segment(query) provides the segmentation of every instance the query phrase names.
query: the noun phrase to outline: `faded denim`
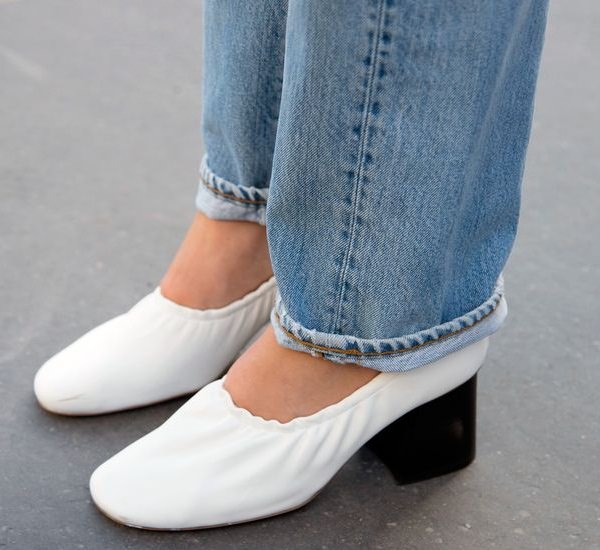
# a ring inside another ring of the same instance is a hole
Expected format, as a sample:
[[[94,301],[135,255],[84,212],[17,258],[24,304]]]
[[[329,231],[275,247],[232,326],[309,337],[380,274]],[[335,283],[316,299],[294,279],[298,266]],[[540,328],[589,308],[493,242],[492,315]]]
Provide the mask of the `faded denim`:
[[[196,201],[197,208],[212,218],[247,220],[265,224],[279,293],[271,318],[279,343],[339,362],[354,362],[383,371],[401,371],[421,366],[497,331],[507,313],[501,274],[515,238],[520,204],[520,189],[547,8],[545,0],[473,0],[267,1],[209,0],[204,2],[205,32],[203,133],[206,150]]]

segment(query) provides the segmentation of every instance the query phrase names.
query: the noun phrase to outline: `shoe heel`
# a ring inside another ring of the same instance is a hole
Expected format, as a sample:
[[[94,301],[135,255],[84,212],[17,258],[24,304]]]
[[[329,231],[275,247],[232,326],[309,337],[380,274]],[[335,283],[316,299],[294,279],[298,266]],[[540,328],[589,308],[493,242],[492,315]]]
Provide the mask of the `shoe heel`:
[[[391,472],[398,484],[406,484],[424,480],[449,473],[465,467],[474,460],[476,448],[476,374],[471,379],[446,394],[411,411],[388,426],[371,439],[366,446],[375,453]]]

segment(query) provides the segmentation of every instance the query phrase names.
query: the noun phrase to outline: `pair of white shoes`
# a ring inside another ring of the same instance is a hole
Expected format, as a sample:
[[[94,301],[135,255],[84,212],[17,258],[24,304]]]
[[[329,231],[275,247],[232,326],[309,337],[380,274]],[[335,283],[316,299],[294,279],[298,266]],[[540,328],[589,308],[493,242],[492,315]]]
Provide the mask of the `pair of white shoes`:
[[[194,310],[165,299],[158,288],[125,313],[95,328],[47,361],[36,374],[34,389],[41,406],[54,413],[69,415],[94,415],[143,406],[200,390],[161,426],[121,451],[96,469],[90,480],[91,495],[98,508],[115,521],[135,527],[172,530],[212,527],[248,521],[282,513],[299,507],[312,499],[355,452],[380,431],[410,411],[445,394],[472,379],[483,362],[488,345],[485,339],[427,366],[404,373],[382,373],[344,399],[309,416],[296,418],[288,423],[262,419],[237,406],[223,387],[224,377],[218,379],[249,340],[267,323],[277,287],[273,278],[240,299],[220,309]]]

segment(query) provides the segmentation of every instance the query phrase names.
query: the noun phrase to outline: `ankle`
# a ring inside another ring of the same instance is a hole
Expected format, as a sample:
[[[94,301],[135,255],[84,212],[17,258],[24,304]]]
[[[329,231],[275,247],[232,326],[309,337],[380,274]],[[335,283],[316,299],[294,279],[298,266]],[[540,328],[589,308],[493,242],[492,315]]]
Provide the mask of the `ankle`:
[[[288,422],[294,418],[313,414],[326,407],[340,401],[374,378],[379,372],[354,364],[339,364],[301,352],[282,347],[277,343],[271,326],[269,326],[260,337],[233,365],[225,378],[224,387],[230,394],[236,405],[262,418]]]
[[[250,222],[212,220],[199,213],[194,219],[178,251],[160,284],[163,295],[177,303],[198,309],[217,308],[222,307],[240,298],[257,287],[272,276],[265,227]]]

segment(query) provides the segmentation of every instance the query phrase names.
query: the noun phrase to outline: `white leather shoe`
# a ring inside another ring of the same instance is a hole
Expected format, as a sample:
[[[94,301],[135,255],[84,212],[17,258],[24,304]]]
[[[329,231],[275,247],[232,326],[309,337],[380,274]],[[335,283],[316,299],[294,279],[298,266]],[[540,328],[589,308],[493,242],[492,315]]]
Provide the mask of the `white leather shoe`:
[[[90,479],[90,489],[94,502],[107,516],[120,523],[139,528],[174,530],[214,527],[259,519],[296,509],[311,500],[355,452],[374,435],[406,413],[447,393],[474,377],[483,362],[487,348],[487,340],[482,340],[431,364],[403,373],[382,373],[341,401],[309,416],[296,418],[286,423],[262,419],[235,405],[223,384],[225,377],[205,386],[161,426],[132,444],[97,468]]]
[[[248,341],[268,320],[276,292],[275,278],[271,278],[252,292],[222,308],[201,310],[184,307],[164,297],[158,287],[132,307],[129,311],[96,327],[51,358],[39,369],[34,382],[35,395],[42,407],[52,412],[67,415],[91,415],[112,412],[147,405],[194,392],[221,375]]]

